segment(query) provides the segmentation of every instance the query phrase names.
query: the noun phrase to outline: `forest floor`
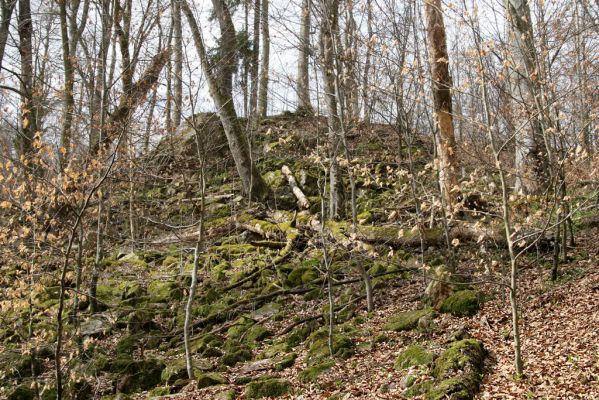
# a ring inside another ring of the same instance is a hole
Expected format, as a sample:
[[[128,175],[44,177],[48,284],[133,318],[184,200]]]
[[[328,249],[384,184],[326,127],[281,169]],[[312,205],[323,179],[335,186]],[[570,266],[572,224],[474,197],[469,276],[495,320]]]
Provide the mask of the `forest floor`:
[[[515,378],[511,332],[511,317],[507,292],[489,283],[484,288],[495,296],[484,304],[475,316],[458,318],[445,314],[439,317],[432,333],[412,332],[386,332],[383,327],[387,319],[399,311],[417,308],[424,286],[422,280],[416,278],[408,282],[397,280],[376,295],[376,312],[360,328],[370,335],[359,338],[365,345],[352,357],[337,363],[336,367],[320,375],[318,383],[306,385],[298,377],[306,366],[298,363],[281,375],[293,382],[296,393],[279,398],[294,399],[404,399],[402,383],[411,370],[398,371],[394,367],[395,359],[402,349],[413,343],[428,342],[431,348],[441,348],[448,341],[447,333],[467,328],[473,338],[481,340],[490,354],[485,363],[484,377],[476,399],[599,399],[599,248],[597,244],[599,229],[595,228],[579,235],[577,246],[569,251],[572,261],[561,267],[561,278],[553,284],[548,279],[549,269],[538,267],[538,260],[531,258],[524,260],[520,273],[521,327],[525,377]],[[186,392],[168,397],[176,399],[200,399],[217,398],[222,390],[211,388],[199,391],[191,388]],[[379,334],[392,337],[389,342],[368,346]],[[243,386],[236,388],[242,393]],[[365,303],[358,308],[365,309]]]
[[[580,207],[573,217],[576,243],[568,249],[568,261],[560,265],[558,280],[550,282],[552,251],[546,248],[528,251],[519,258],[519,290],[524,376],[515,377],[510,306],[506,286],[506,250],[499,235],[460,237],[451,253],[445,240],[432,160],[432,145],[423,135],[398,152],[400,138],[393,125],[374,125],[349,135],[357,199],[358,224],[354,229],[348,218],[320,226],[325,120],[288,114],[267,119],[256,136],[257,164],[277,200],[274,206],[248,205],[241,196],[233,165],[213,117],[204,125],[211,148],[207,162],[205,230],[199,262],[198,289],[192,305],[193,332],[191,341],[196,380],[188,381],[182,332],[200,210],[199,173],[194,131],[184,130],[160,144],[148,163],[153,169],[141,179],[132,198],[127,180],[115,180],[108,206],[111,210],[96,296],[101,309],[93,314],[88,307],[89,274],[94,265],[93,248],[82,253],[82,287],[76,288],[74,265],[67,278],[66,305],[69,315],[78,303],[78,319],[66,319],[63,356],[67,398],[114,400],[157,398],[234,400],[255,398],[312,399],[451,399],[599,399],[599,225],[592,204],[597,200],[592,188],[573,189],[572,196]],[[23,400],[38,398],[33,389],[38,386],[42,400],[56,398],[53,365],[60,259],[40,258],[41,272],[31,288],[27,267],[8,259],[0,259],[0,399]],[[500,194],[484,149],[461,149],[469,175],[461,181],[461,189],[479,201],[451,225],[496,231],[501,225]],[[543,227],[550,199],[513,197],[509,204],[517,224],[526,229]],[[436,304],[424,291],[451,259],[457,268],[444,288],[444,302]],[[325,276],[328,267],[332,278],[336,322],[331,350],[327,344],[328,294]],[[130,199],[135,198],[142,237],[133,252],[129,237]],[[309,201],[309,208],[299,206],[281,167],[288,166]],[[361,268],[372,277],[375,308],[368,314]],[[415,225],[426,225],[426,240],[421,243]],[[459,306],[443,306],[453,297]],[[34,349],[40,362],[29,356]],[[82,293],[77,304],[74,293]]]

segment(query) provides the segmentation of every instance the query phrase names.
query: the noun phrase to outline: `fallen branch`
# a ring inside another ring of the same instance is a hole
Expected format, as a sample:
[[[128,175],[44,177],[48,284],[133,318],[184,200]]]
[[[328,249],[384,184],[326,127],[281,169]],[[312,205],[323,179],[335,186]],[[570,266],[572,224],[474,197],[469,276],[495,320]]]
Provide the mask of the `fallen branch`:
[[[291,188],[293,193],[298,200],[299,206],[304,209],[307,209],[311,206],[307,198],[297,183],[297,182],[290,169],[287,165],[283,165],[282,170],[281,168],[282,173],[286,176],[288,183]]]

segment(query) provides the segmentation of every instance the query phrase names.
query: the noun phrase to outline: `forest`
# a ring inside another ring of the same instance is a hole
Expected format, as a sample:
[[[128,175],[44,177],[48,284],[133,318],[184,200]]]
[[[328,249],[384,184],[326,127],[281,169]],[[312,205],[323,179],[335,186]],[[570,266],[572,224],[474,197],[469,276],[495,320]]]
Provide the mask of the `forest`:
[[[599,399],[599,2],[595,0],[0,0],[0,400],[238,399]]]

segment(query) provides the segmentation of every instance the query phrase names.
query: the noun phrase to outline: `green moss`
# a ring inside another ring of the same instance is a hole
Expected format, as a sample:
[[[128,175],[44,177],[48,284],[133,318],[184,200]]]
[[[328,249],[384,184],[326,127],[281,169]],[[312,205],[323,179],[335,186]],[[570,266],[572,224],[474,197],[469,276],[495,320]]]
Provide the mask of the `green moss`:
[[[420,383],[414,384],[407,389],[403,394],[405,397],[410,398],[417,396],[421,396],[428,393],[431,389],[433,386],[433,382],[431,381],[425,381]]]
[[[299,377],[300,381],[305,382],[316,382],[319,376],[323,373],[331,369],[335,364],[334,360],[330,360],[312,366],[307,368],[301,372],[300,371]]]
[[[309,325],[305,325],[295,329],[290,333],[288,335],[286,339],[285,339],[288,349],[292,349],[305,341],[312,332],[312,327]]]
[[[296,358],[297,360],[297,353],[292,353],[283,357],[282,359],[278,360],[275,366],[275,371],[281,371],[285,369],[289,368],[294,365]]]
[[[222,245],[212,247],[211,250],[225,256],[237,256],[255,252],[260,249],[250,244],[243,243],[241,244],[220,244]]]
[[[166,281],[154,280],[149,284],[148,289],[148,293],[150,297],[151,302],[158,303],[162,303],[180,300],[183,296],[183,292],[175,281]]]
[[[330,352],[328,344],[328,333],[326,329],[320,329],[312,334],[309,339],[311,344],[308,352],[307,361],[307,365],[314,365],[324,360],[330,356]],[[333,334],[332,349],[333,356],[343,358],[347,358],[352,355],[355,345],[349,337],[340,333]]]
[[[259,399],[269,397],[280,397],[290,392],[292,388],[290,381],[279,379],[268,379],[266,380],[261,380],[250,382],[246,388],[245,394],[246,398],[253,399]]]
[[[228,366],[233,366],[240,362],[251,360],[252,356],[251,352],[245,349],[241,349],[226,354],[221,357],[219,362],[223,365]]]
[[[255,324],[249,329],[245,335],[244,340],[247,343],[256,343],[260,342],[269,337],[272,336],[272,332],[267,329],[263,326],[259,324]]]
[[[162,387],[157,387],[151,390],[148,394],[149,399],[155,398],[159,398],[163,396],[166,396],[170,394],[170,387],[166,386],[160,386]]]
[[[433,313],[432,309],[428,308],[416,310],[401,312],[391,317],[384,326],[384,330],[391,331],[403,331],[415,329],[417,326],[419,319],[425,316]]]
[[[116,352],[117,356],[127,355],[131,356],[133,352],[137,347],[139,342],[143,335],[137,334],[132,335],[127,335],[120,338],[116,345]]]
[[[161,374],[165,364],[155,359],[135,360],[128,357],[118,357],[110,366],[109,371],[118,376],[118,380],[117,387],[121,393],[132,393],[141,390],[146,390],[152,388],[161,382]]]
[[[270,171],[264,174],[263,178],[267,185],[268,185],[272,188],[278,188],[286,186],[286,179],[285,177],[280,170],[273,170],[275,171]]]
[[[453,343],[436,361],[432,372],[435,377],[442,378],[451,375],[451,371],[460,370],[471,364],[479,369],[482,369],[482,361],[484,360],[485,354],[482,344],[478,341],[473,339],[466,339]]]
[[[453,400],[472,400],[475,394],[470,392],[469,388],[461,378],[451,378],[436,384],[435,387],[429,389],[425,397],[428,400],[443,400],[449,398]]]
[[[319,273],[317,269],[313,266],[309,265],[302,265],[294,268],[289,274],[285,283],[289,287],[296,287],[308,283],[315,281],[319,277]]]
[[[449,313],[457,317],[470,316],[475,314],[478,312],[480,304],[480,300],[478,292],[471,290],[463,290],[454,293],[442,302],[440,309],[442,312]]]
[[[22,384],[18,386],[12,391],[8,395],[7,400],[34,400],[36,397],[35,391],[32,389],[31,384]]]
[[[357,220],[360,225],[368,224],[372,222],[373,220],[373,214],[369,211],[365,211],[360,213],[357,215]]]
[[[228,383],[227,379],[223,376],[217,373],[211,372],[209,373],[203,373],[196,376],[197,386],[199,389],[211,386],[219,385]]]
[[[433,354],[429,352],[421,346],[417,345],[411,345],[401,352],[398,356],[394,364],[395,369],[403,369],[411,367],[423,365],[427,365],[431,363],[433,359]]]
[[[10,379],[15,379],[27,377],[31,377],[33,373],[38,374],[41,372],[42,365],[37,358],[33,358],[29,355],[24,355],[19,352],[5,351],[0,356],[0,370],[4,375],[5,378]]]
[[[173,384],[176,380],[180,379],[184,379],[188,377],[186,366],[186,362],[183,358],[179,360],[175,361],[168,364],[166,366],[161,373],[161,381],[167,384]]]
[[[180,260],[180,258],[172,255],[168,255],[170,256],[165,257],[162,263],[163,266],[168,267],[175,266],[179,264]]]

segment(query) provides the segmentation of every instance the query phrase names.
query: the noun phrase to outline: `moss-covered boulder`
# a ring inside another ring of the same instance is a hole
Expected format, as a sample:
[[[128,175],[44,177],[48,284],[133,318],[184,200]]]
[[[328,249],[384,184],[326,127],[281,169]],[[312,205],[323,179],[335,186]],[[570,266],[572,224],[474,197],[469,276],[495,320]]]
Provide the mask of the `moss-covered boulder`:
[[[8,393],[7,400],[32,400],[36,399],[36,394],[31,384],[21,384]]]
[[[223,384],[227,384],[228,382],[226,378],[220,374],[212,372],[207,373],[203,373],[196,376],[197,386],[199,389],[211,386],[219,385]]]
[[[427,351],[426,349],[419,345],[412,345],[409,346],[399,354],[394,364],[395,369],[404,369],[416,366],[425,365],[430,364],[433,360],[433,353]]]
[[[134,311],[128,316],[127,321],[127,330],[131,333],[137,333],[143,331],[148,331],[156,327],[153,321],[154,315],[150,310],[141,308]]]
[[[433,314],[433,310],[429,308],[422,309],[402,312],[401,312],[391,317],[384,326],[384,330],[391,331],[405,331],[414,329],[417,327],[419,319],[425,316]]]
[[[320,329],[312,334],[309,339],[310,346],[307,357],[307,364],[311,366],[317,364],[330,357],[331,353],[328,342],[328,333],[326,329]],[[334,333],[332,343],[332,355],[336,357],[345,358],[350,357],[353,353],[355,345],[351,338],[341,333]]]
[[[260,342],[273,335],[273,333],[260,324],[255,324],[250,328],[249,328],[245,335],[244,340],[247,343],[251,344]]]
[[[219,363],[225,366],[229,366],[230,367],[235,365],[238,363],[246,361],[251,360],[253,354],[248,350],[243,348],[239,348],[228,352],[220,358]]]
[[[292,389],[292,385],[289,381],[281,379],[267,379],[265,380],[259,380],[251,382],[247,385],[245,392],[246,398],[253,399],[258,399],[270,397],[279,397],[289,393]]]
[[[308,367],[304,370],[300,372],[299,377],[300,381],[307,383],[308,382],[316,382],[319,376],[325,372],[331,369],[335,364],[334,360],[329,360]]]
[[[150,283],[147,290],[150,297],[150,301],[154,303],[163,303],[180,300],[183,296],[183,293],[177,282],[173,281],[167,281],[155,280]]]
[[[105,336],[112,331],[112,326],[108,318],[100,314],[97,314],[87,319],[81,323],[80,328],[80,335],[89,337],[100,338]]]
[[[468,400],[473,399],[479,388],[482,379],[483,369],[483,365],[486,353],[481,342],[473,339],[465,339],[454,343],[438,357],[433,366],[432,373],[435,378],[435,383],[426,394],[426,398],[430,400],[440,400],[448,398],[458,400]]]
[[[440,311],[451,314],[458,317],[471,316],[477,313],[480,307],[480,296],[478,292],[473,290],[462,290],[454,293],[445,299],[441,304]]]
[[[117,356],[131,356],[134,350],[138,347],[143,336],[140,334],[134,334],[132,335],[126,335],[120,338],[117,343],[115,348]]]
[[[162,370],[164,369],[164,364],[160,361],[155,359],[135,360],[129,357],[117,357],[110,365],[109,370],[115,377],[117,391],[124,393],[133,393],[140,390],[146,390],[152,388],[160,383]]]
[[[15,379],[31,377],[35,373],[36,375],[40,373],[42,368],[42,365],[37,358],[34,358],[30,355],[23,355],[19,352],[13,351],[6,351],[0,355],[0,372],[3,373],[5,378],[10,379]]]
[[[291,353],[286,355],[285,355],[276,359],[275,362],[275,371],[281,371],[285,369],[290,368],[295,362],[298,356],[297,353]]]

